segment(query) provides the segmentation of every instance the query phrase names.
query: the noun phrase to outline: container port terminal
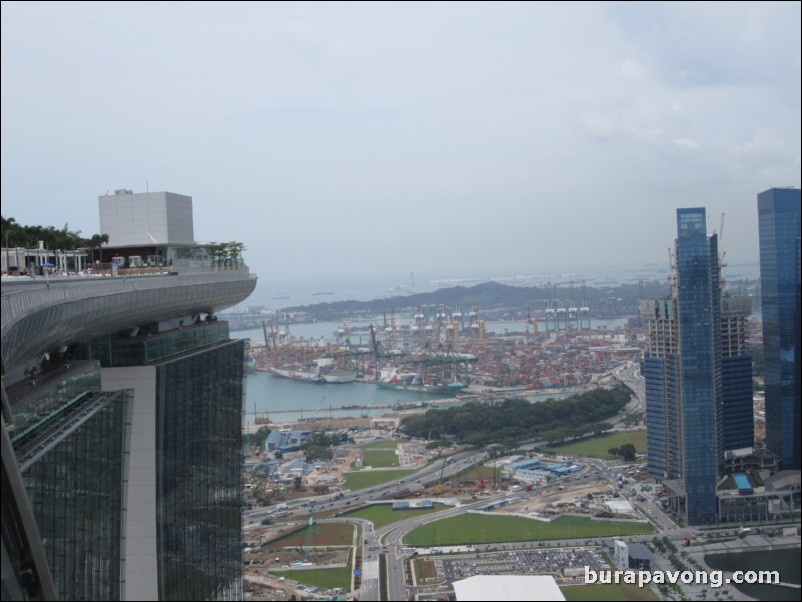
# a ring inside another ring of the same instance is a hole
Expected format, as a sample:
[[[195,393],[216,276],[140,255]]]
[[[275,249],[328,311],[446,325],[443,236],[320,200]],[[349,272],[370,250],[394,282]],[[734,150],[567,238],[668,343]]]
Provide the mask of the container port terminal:
[[[464,316],[458,309],[442,309],[440,322],[424,322],[418,314],[408,323],[394,318],[388,322],[357,327],[342,326],[332,333],[336,342],[292,337],[287,321],[279,327],[276,320],[263,321],[264,342],[251,341],[249,352],[250,365],[255,370],[268,370],[270,366],[294,367],[298,371],[324,359],[344,369],[355,371],[356,380],[369,383],[379,381],[389,368],[419,374],[423,382],[444,385],[455,382],[465,385],[461,393],[484,397],[533,394],[592,384],[600,377],[622,363],[638,359],[644,342],[639,333],[637,318],[630,318],[622,326],[594,328],[582,326],[581,313],[564,312],[571,318],[568,322],[551,321],[548,329],[545,322],[528,317],[524,323],[524,331],[491,332],[475,307]]]

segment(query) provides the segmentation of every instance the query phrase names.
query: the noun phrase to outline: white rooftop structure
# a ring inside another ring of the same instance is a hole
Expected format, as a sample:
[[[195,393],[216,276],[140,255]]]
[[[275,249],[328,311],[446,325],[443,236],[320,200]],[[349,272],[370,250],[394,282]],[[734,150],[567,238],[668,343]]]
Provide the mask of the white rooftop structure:
[[[457,601],[490,601],[529,602],[533,600],[544,601],[562,601],[566,600],[553,577],[548,575],[479,575],[453,582],[456,597]]]
[[[605,501],[605,504],[612,513],[621,514],[634,514],[634,508],[630,502],[625,500],[615,499]]]
[[[118,189],[113,195],[99,195],[99,208],[101,232],[109,235],[109,246],[121,246],[183,244],[194,245],[194,234],[192,200],[190,196],[167,192],[157,192],[135,193],[128,189]]]

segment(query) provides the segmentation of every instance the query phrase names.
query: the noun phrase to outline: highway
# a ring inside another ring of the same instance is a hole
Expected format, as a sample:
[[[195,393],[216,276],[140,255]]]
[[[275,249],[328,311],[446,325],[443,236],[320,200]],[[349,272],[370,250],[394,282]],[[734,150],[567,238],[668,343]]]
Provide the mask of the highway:
[[[328,520],[361,524],[363,552],[361,570],[361,587],[353,593],[362,600],[380,600],[380,554],[384,553],[386,558],[388,598],[392,600],[407,600],[412,593],[408,581],[406,560],[410,551],[404,549],[403,538],[408,532],[422,525],[461,514],[511,496],[521,499],[557,490],[560,486],[572,486],[600,479],[618,488],[644,518],[652,523],[658,533],[662,533],[677,541],[696,536],[694,529],[678,527],[659,507],[651,496],[644,496],[643,502],[636,499],[640,492],[627,484],[624,473],[625,463],[586,458],[578,460],[587,465],[583,471],[553,484],[536,487],[530,491],[506,492],[484,498],[478,501],[433,513],[410,518],[375,530],[371,522],[345,516]],[[470,450],[439,460],[411,475],[394,482],[359,491],[330,494],[315,498],[315,512],[343,511],[371,503],[392,500],[397,496],[420,490],[437,483],[441,477],[445,481],[487,457],[484,451]],[[632,362],[615,369],[612,374],[633,391],[634,397],[625,412],[615,418],[614,422],[621,422],[626,414],[644,412],[645,386],[637,363]],[[507,544],[471,545],[477,551],[536,548],[540,542],[520,542]],[[309,500],[296,500],[288,503],[284,512],[289,512],[293,518],[305,516],[310,512]],[[246,521],[256,522],[276,512],[273,507],[255,509],[245,513]],[[547,542],[551,546],[586,546],[586,539],[571,538]],[[656,534],[628,536],[627,541],[650,541]]]

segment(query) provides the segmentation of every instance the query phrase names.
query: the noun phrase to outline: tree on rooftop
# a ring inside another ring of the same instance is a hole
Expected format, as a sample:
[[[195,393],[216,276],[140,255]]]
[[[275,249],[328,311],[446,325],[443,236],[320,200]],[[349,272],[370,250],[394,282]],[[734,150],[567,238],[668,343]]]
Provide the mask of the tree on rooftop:
[[[228,255],[235,265],[237,265],[242,256],[242,254],[246,249],[245,244],[241,242],[233,241],[227,243],[228,251]]]
[[[206,246],[207,252],[211,258],[214,266],[219,266],[221,261],[226,257],[228,252],[226,243],[210,242]]]

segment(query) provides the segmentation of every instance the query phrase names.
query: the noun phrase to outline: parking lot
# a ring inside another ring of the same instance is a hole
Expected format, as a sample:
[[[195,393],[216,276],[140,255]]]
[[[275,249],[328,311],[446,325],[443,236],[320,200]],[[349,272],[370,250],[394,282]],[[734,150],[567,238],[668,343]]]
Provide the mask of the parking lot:
[[[565,580],[571,581],[575,575],[583,575],[586,565],[595,571],[609,566],[605,558],[597,548],[590,548],[547,548],[535,550],[518,550],[489,553],[479,553],[455,556],[431,556],[426,559],[433,562],[437,573],[437,579],[450,582],[479,574],[552,574],[558,582]]]

